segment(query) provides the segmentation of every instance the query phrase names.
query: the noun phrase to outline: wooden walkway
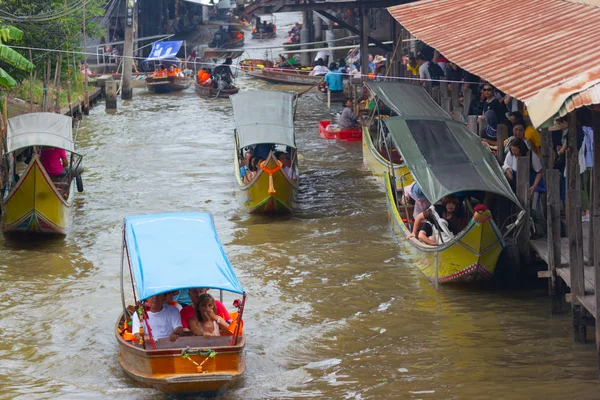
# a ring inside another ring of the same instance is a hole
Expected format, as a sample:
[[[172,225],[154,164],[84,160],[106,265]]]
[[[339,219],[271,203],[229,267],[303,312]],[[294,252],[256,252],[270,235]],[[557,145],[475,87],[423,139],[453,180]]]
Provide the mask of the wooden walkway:
[[[589,228],[590,224],[587,222],[582,222],[584,266],[585,287],[585,296],[578,296],[578,299],[581,304],[590,314],[595,315],[596,311],[595,286],[595,272],[594,268],[588,265],[589,243]],[[556,269],[557,276],[561,278],[569,289],[571,287],[571,274],[569,266],[569,247],[568,238],[564,237],[561,240],[561,267]],[[532,240],[530,243],[532,249],[544,262],[549,263],[548,240],[546,238]],[[549,278],[549,271],[540,271],[537,275],[541,278]]]

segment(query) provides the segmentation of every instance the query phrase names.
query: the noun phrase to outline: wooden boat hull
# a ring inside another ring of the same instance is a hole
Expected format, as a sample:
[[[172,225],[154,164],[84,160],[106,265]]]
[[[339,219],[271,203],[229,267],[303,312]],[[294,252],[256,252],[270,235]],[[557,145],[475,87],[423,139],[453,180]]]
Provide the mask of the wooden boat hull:
[[[240,68],[242,72],[257,71],[261,70],[264,68],[272,68],[274,63],[268,60],[260,59],[245,59],[240,62]]]
[[[321,76],[313,76],[309,75],[309,71],[300,71],[293,69],[276,69],[265,68],[259,71],[249,71],[248,75],[274,83],[281,83],[297,85],[303,85],[316,86],[324,78]]]
[[[74,193],[74,187],[72,183],[66,187],[56,188],[37,157],[33,157],[23,175],[3,201],[3,211],[2,215],[4,232],[20,232],[50,234],[65,234],[70,220],[70,208],[72,204]],[[65,200],[64,192],[68,193]]]
[[[504,245],[503,239],[490,214],[489,218],[484,215],[477,214],[463,231],[453,241],[441,246],[430,246],[423,243],[414,238],[407,240],[407,236],[411,233],[405,223],[396,203],[389,176],[386,172],[384,176],[388,208],[394,231],[399,241],[404,243],[408,241],[413,248],[417,250],[420,257],[418,261],[414,263],[430,281],[434,282],[436,278],[436,257],[438,264],[437,279],[439,283],[479,280],[488,280],[493,277],[497,262]]]
[[[182,357],[182,352],[191,341],[202,342],[205,338],[197,337],[181,338],[182,344],[173,343],[166,348],[159,348],[155,350],[146,350],[125,341],[119,333],[118,324],[115,328],[115,333],[118,344],[118,351],[119,361],[124,371],[133,379],[144,384],[155,388],[172,397],[181,397],[196,396],[211,397],[222,395],[232,383],[239,379],[244,372],[246,367],[244,355],[245,343],[245,336],[240,337],[236,345],[231,346],[227,343],[232,337],[206,338],[207,346],[197,347],[190,346],[188,358]],[[199,349],[205,351],[211,349],[217,354],[213,359],[201,354],[196,354]],[[196,365],[191,360],[202,365],[202,371],[198,372]],[[210,344],[212,339],[219,342]]]
[[[292,180],[280,169],[273,173],[273,185],[274,193],[270,189],[270,178],[268,173],[260,169],[257,172],[252,181],[247,184],[244,183],[240,174],[238,154],[238,150],[236,147],[234,164],[236,172],[236,179],[244,197],[244,207],[251,213],[287,213],[292,211],[295,203],[298,186],[298,179]],[[267,169],[274,170],[277,166],[272,152],[265,163]]]
[[[150,76],[146,78],[146,86],[149,91],[156,93],[167,93],[184,90],[191,85],[191,80],[185,76],[184,78],[171,76],[172,77],[156,77]]]
[[[276,37],[276,32],[253,32],[252,34],[252,38],[255,39],[270,39]]]
[[[361,140],[362,136],[362,128],[340,130],[336,131],[331,131],[326,128],[332,123],[328,120],[324,120],[319,122],[319,133],[322,138],[327,139],[334,140],[357,141]]]
[[[213,98],[227,98],[231,95],[235,94],[239,92],[239,88],[235,87],[229,89],[225,89],[221,90],[214,88],[211,86],[206,86],[199,84],[197,81],[195,84],[195,89],[197,94],[202,97]]]
[[[372,141],[367,127],[362,127],[362,142],[363,164],[376,176],[382,176],[389,171],[391,164],[388,160],[379,153]],[[393,167],[397,181],[399,186],[403,185],[406,186],[410,184],[414,181],[407,167],[402,164],[393,164]]]

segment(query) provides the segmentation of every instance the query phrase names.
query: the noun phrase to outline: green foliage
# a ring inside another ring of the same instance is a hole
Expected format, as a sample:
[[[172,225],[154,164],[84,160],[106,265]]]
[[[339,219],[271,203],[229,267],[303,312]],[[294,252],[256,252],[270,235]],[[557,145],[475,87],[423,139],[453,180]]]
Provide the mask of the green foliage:
[[[82,51],[83,9],[78,6],[79,2],[71,0],[0,0],[2,12],[0,14],[0,25],[2,21],[2,15],[36,16],[65,13],[62,17],[45,21],[34,21],[27,19],[11,23],[21,29],[24,33],[18,44],[18,46],[67,51]],[[55,68],[56,62],[61,54],[63,55],[62,76],[64,81],[67,76],[68,65],[70,64],[73,71],[76,61],[83,61],[83,56],[79,54],[33,50],[32,59],[36,67],[38,76],[43,76],[43,71],[50,59],[51,67]],[[85,5],[86,31],[87,36],[93,38],[99,38],[103,33],[97,21],[104,13],[103,7],[107,0],[86,0]],[[0,66],[18,80],[26,79],[30,74],[24,74],[17,69],[0,61]],[[16,49],[24,56],[29,58],[28,50]]]
[[[31,63],[20,54],[3,43],[13,40],[20,40],[24,33],[15,27],[4,25],[0,25],[0,60],[2,64],[6,64],[17,70],[28,72],[34,69],[33,63]],[[13,87],[18,83],[7,71],[5,71],[0,64],[0,88],[9,89]]]

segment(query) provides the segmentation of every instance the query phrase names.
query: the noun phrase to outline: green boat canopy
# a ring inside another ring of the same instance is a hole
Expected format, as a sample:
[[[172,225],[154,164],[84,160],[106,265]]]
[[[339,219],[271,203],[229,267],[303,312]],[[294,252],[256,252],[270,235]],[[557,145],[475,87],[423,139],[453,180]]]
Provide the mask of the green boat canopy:
[[[384,121],[392,137],[394,144],[402,156],[414,179],[421,187],[424,194],[432,204],[451,194],[467,191],[484,191],[498,194],[520,205],[496,159],[489,150],[482,145],[480,138],[468,130],[463,124],[448,118],[398,116],[385,119]]]
[[[421,86],[397,82],[367,82],[366,85],[376,96],[382,100],[384,104],[400,116],[404,116],[417,117],[415,116],[430,117],[449,118],[449,115],[436,103],[431,98]]]
[[[234,112],[234,117],[240,148],[261,143],[269,143],[282,144],[296,149],[294,123],[294,102],[295,94],[278,91],[247,91],[230,96]]]

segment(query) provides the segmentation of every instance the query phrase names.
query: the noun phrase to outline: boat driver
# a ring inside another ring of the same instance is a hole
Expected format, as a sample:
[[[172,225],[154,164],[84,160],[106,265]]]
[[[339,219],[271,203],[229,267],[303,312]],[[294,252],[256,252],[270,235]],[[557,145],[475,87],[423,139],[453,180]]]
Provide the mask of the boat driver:
[[[147,313],[148,317],[147,322],[144,322],[144,331],[147,340],[149,332],[147,325],[149,323],[153,339],[163,339],[167,338],[172,342],[176,341],[179,337],[183,335],[183,330],[179,312],[176,307],[164,303],[166,296],[165,294],[160,294],[147,299],[148,308]],[[140,339],[139,334],[140,323],[139,318],[135,313],[132,317],[132,328],[136,341]]]
[[[68,162],[66,151],[63,149],[52,147],[43,147],[41,151],[40,162],[50,177],[62,178],[68,175],[73,178],[79,175],[83,172],[83,169],[79,166],[75,168],[69,166],[69,160]]]

